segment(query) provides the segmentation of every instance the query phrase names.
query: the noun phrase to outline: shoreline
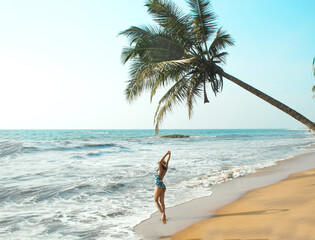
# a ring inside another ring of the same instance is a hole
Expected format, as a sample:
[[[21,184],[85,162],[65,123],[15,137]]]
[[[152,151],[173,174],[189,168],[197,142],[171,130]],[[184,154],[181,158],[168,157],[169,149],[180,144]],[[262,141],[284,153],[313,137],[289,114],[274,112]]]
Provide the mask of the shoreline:
[[[249,191],[272,185],[281,181],[289,177],[289,175],[296,173],[301,172],[315,168],[315,151],[310,152],[295,156],[285,160],[278,161],[275,165],[257,170],[257,172],[216,185],[212,185],[212,195],[195,199],[189,201],[166,209],[168,220],[166,224],[162,224],[159,220],[159,214],[156,212],[151,214],[150,218],[143,221],[134,227],[134,230],[138,237],[142,239],[156,239],[169,237],[186,229],[193,225],[206,219],[210,219],[215,215],[217,210],[234,202]]]
[[[201,221],[170,237],[162,240],[170,240],[207,239],[211,240],[222,239],[290,239],[315,239],[315,217],[313,213],[315,210],[315,168],[310,170],[292,174],[287,178],[274,184],[264,187],[252,190],[242,196],[236,201],[217,210],[214,216],[208,219]]]

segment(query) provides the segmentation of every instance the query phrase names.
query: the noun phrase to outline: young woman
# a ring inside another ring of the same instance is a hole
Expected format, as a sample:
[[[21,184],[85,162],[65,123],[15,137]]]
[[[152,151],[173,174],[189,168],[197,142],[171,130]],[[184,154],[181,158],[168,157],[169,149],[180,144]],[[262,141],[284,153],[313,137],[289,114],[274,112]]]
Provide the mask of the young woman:
[[[158,163],[159,164],[158,167],[157,173],[155,176],[155,184],[154,197],[154,201],[157,207],[157,208],[161,214],[161,219],[162,221],[166,221],[165,208],[164,199],[166,188],[163,182],[163,179],[166,173],[168,168],[168,164],[171,157],[171,153],[169,150],[162,158]],[[167,157],[168,155],[168,157],[165,162],[165,158]]]

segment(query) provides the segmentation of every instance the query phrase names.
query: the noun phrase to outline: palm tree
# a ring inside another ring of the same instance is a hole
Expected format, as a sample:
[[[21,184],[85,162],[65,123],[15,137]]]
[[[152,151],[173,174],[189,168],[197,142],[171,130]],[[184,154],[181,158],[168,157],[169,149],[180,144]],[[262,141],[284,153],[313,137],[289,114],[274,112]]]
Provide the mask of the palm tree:
[[[313,76],[315,77],[315,56],[313,59],[313,65],[312,63],[313,70],[312,68],[313,72]],[[315,85],[312,87],[312,91],[315,93]],[[315,95],[314,93],[313,98],[315,98]]]
[[[183,13],[171,0],[148,0],[146,4],[149,13],[157,24],[157,26],[146,25],[140,27],[132,26],[119,34],[130,38],[130,46],[123,49],[122,58],[123,63],[130,61],[130,79],[124,93],[128,101],[133,101],[146,90],[151,91],[151,101],[158,88],[170,86],[170,88],[160,100],[154,118],[156,135],[165,115],[175,104],[186,102],[188,109],[189,118],[191,118],[193,108],[197,98],[203,97],[205,103],[209,102],[207,95],[207,88],[209,84],[215,95],[223,89],[223,77],[231,81],[290,115],[315,131],[315,124],[294,110],[273,98],[227,73],[220,67],[225,61],[228,54],[224,49],[228,46],[233,46],[234,42],[227,32],[218,27],[215,15],[211,8],[210,0],[186,0],[190,8],[190,14]]]

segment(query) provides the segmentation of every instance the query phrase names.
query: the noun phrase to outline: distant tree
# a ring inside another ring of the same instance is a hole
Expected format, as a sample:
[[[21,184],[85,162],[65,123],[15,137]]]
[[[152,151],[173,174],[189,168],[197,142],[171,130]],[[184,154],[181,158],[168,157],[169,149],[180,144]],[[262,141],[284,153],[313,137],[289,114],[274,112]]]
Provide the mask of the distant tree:
[[[188,109],[189,118],[191,118],[193,108],[197,98],[203,97],[205,103],[209,102],[206,90],[209,84],[215,95],[221,91],[223,86],[223,77],[229,80],[288,114],[315,131],[315,124],[304,116],[284,104],[242,81],[223,71],[220,65],[224,64],[228,53],[224,51],[227,46],[233,46],[234,42],[229,34],[218,27],[215,15],[210,6],[210,0],[186,0],[190,8],[190,13],[184,14],[172,1],[164,0],[148,0],[146,5],[148,12],[159,26],[143,26],[139,27],[133,26],[120,33],[130,39],[130,47],[123,48],[122,55],[123,64],[130,61],[130,79],[125,90],[127,100],[132,101],[138,97],[146,90],[151,91],[151,101],[158,88],[170,86],[165,95],[160,99],[154,119],[156,135],[158,133],[160,124],[167,112],[171,111],[175,104],[186,102]]]

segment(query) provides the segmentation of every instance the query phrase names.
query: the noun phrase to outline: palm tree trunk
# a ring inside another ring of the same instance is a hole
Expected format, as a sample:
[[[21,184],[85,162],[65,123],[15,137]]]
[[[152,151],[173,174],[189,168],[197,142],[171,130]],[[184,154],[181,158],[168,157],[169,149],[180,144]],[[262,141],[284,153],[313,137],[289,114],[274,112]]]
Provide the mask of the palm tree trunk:
[[[310,129],[315,132],[315,126],[314,122],[311,121],[302,115],[291,108],[264,93],[255,88],[236,78],[222,71],[221,74],[222,76],[238,85],[248,91],[264,100],[274,106],[291,116],[299,121],[305,125]]]

